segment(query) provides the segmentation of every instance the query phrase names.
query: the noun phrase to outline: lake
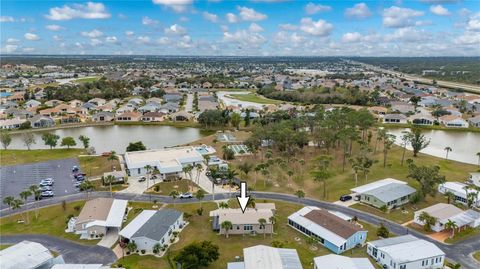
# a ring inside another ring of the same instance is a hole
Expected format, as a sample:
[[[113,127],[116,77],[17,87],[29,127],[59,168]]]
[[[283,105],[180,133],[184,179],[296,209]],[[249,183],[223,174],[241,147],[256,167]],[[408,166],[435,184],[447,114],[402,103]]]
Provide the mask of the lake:
[[[480,133],[459,131],[451,130],[447,131],[441,130],[422,130],[422,132],[430,141],[429,146],[420,152],[437,157],[445,158],[446,154],[445,147],[449,147],[453,150],[448,155],[449,159],[472,164],[478,164],[478,156],[475,155],[480,151]],[[389,133],[396,135],[396,144],[401,145],[402,131],[410,130],[401,128],[399,129],[388,129]],[[411,149],[411,146],[406,148]]]
[[[82,145],[78,138],[81,134],[90,138],[90,146],[93,146],[98,154],[109,151],[114,150],[118,153],[124,153],[127,147],[130,142],[142,141],[145,146],[149,149],[168,147],[189,143],[198,140],[209,133],[197,128],[181,128],[168,126],[138,125],[114,125],[110,126],[98,126],[71,128],[49,131],[58,135],[62,138],[68,136],[74,137],[77,143],[77,147],[81,147]],[[12,135],[12,142],[8,149],[26,149],[21,138],[21,134]],[[45,146],[41,138],[42,132],[33,132],[37,143],[32,146],[32,149],[45,149],[50,147]],[[60,146],[60,139],[57,145]]]

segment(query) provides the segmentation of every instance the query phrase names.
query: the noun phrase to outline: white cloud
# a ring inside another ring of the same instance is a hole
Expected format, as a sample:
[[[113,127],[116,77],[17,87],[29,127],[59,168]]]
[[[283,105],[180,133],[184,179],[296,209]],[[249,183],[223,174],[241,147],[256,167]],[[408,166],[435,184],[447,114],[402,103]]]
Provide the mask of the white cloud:
[[[259,25],[255,23],[251,23],[249,27],[249,31],[251,32],[255,32],[256,33],[264,31],[264,29]]]
[[[125,34],[126,36],[130,36],[129,37],[134,35],[135,33],[132,31],[125,31],[124,35]]]
[[[152,19],[149,17],[148,16],[144,16],[142,19],[142,23],[143,25],[147,25],[150,26],[159,24],[159,21],[157,20]]]
[[[310,18],[302,18],[301,21],[300,30],[311,35],[323,37],[329,35],[333,29],[333,25],[323,20],[314,21]]]
[[[311,2],[309,2],[304,8],[305,11],[308,15],[312,15],[321,12],[330,11],[332,8],[329,6],[318,4],[318,5]]]
[[[35,48],[30,47],[26,47],[21,50],[26,53],[31,53],[35,51]]]
[[[350,33],[345,33],[342,37],[342,41],[348,43],[354,42],[358,42],[361,41],[362,37],[362,35],[360,33],[356,32],[348,32]]]
[[[480,13],[477,14],[473,16],[468,19],[466,29],[469,31],[480,31]]]
[[[31,41],[36,41],[40,40],[40,37],[38,35],[31,33],[25,33],[24,38]]]
[[[146,36],[139,36],[137,39],[138,42],[142,44],[150,44],[151,42],[151,41],[150,37]]]
[[[62,7],[54,7],[49,10],[49,14],[45,15],[46,18],[52,20],[60,20],[83,19],[103,19],[110,18],[111,16],[106,9],[103,3],[88,2],[85,4],[79,4],[65,5]]]
[[[225,42],[234,43],[249,47],[258,47],[263,44],[267,42],[267,40],[265,37],[258,33],[253,33],[244,29],[231,33],[232,32],[224,32],[223,35],[223,39]]]
[[[6,42],[6,43],[10,44],[14,44],[19,42],[20,40],[13,38],[8,38]]]
[[[106,42],[109,43],[114,44],[118,44],[118,40],[116,36],[107,36],[105,39]]]
[[[461,1],[459,0],[421,0],[419,1],[425,3],[430,4],[434,4],[451,3],[455,3]]]
[[[383,14],[383,23],[386,27],[395,28],[399,28],[411,26],[415,25],[414,18],[425,15],[423,12],[407,8],[402,8],[395,6],[389,7],[391,8],[384,9]]]
[[[203,12],[203,18],[209,21],[214,23],[218,22],[218,16],[215,14],[207,12]]]
[[[170,39],[167,37],[160,37],[162,38],[158,38],[156,41],[156,43],[162,45],[166,45],[171,43]]]
[[[104,33],[96,29],[95,29],[91,31],[90,32],[86,31],[81,32],[81,35],[85,37],[92,38],[97,38],[102,36],[103,34]]]
[[[479,46],[478,45],[480,42],[480,33],[474,32],[465,32],[464,34],[455,39],[454,43],[461,45],[474,45]],[[478,49],[478,47],[477,46],[477,51]]]
[[[193,2],[193,0],[153,0],[154,5],[155,4],[162,5],[169,8],[173,9],[176,12],[185,12],[188,8]]]
[[[187,33],[187,29],[177,24],[174,24],[169,27],[170,28],[165,28],[164,31],[166,34],[177,35],[183,35]]]
[[[63,40],[60,36],[56,35],[52,35],[54,36],[52,37],[54,41],[58,41],[56,42],[61,41]]]
[[[53,25],[46,25],[45,28],[51,31],[57,31],[64,30],[65,28],[59,25],[51,24]]]
[[[226,16],[227,21],[230,23],[237,23],[238,21],[238,19],[236,15],[232,13],[227,13]]]
[[[191,48],[195,47],[190,36],[186,35],[182,37],[181,40],[178,41],[177,46],[178,48],[185,49]]]
[[[2,47],[2,53],[13,53],[17,51],[18,47],[18,45],[7,44],[3,49]]]
[[[287,31],[293,31],[298,29],[299,28],[295,25],[291,24],[286,23],[288,24],[281,24],[279,25],[280,29]]]
[[[396,30],[391,34],[390,34],[385,37],[386,41],[399,41],[409,43],[413,43],[430,40],[432,36],[425,31],[423,30],[418,30],[413,27],[404,27],[406,28],[401,28]]]
[[[345,9],[345,16],[352,18],[361,19],[363,19],[369,17],[373,14],[365,3],[357,3],[359,4],[355,4],[353,7]]]
[[[94,38],[90,40],[90,44],[93,46],[98,46],[103,44],[103,41],[100,40],[96,38]]]
[[[442,5],[434,5],[430,7],[430,12],[431,12],[436,15],[443,16],[451,15],[448,9],[443,7]]]
[[[13,17],[9,16],[1,16],[0,18],[0,22],[13,22],[15,21]]]
[[[244,21],[259,21],[263,20],[267,18],[267,15],[260,13],[251,8],[243,7],[238,7],[239,13],[240,18]]]

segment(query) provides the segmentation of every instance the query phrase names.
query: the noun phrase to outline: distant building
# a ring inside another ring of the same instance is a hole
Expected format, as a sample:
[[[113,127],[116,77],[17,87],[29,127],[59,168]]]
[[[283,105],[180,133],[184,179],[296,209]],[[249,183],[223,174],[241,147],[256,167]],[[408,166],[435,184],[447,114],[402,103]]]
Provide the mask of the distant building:
[[[301,269],[303,268],[301,263],[296,249],[292,249],[276,248],[268,246],[260,245],[246,248],[243,249],[243,261],[237,262],[228,263],[227,269],[293,269]]]
[[[451,115],[446,115],[439,118],[439,122],[442,124],[446,127],[455,128],[467,128],[469,127],[469,123],[465,120],[459,116]]]
[[[448,192],[450,192],[454,194],[454,201],[461,203],[466,205],[468,201],[467,192],[470,196],[474,196],[475,197],[471,197],[473,205],[480,206],[480,194],[478,191],[471,189],[468,185],[458,182],[446,182],[438,186],[438,190],[439,192],[444,194]]]
[[[330,254],[314,258],[314,269],[375,269],[371,263],[368,258],[352,258],[344,256],[333,254]]]
[[[411,235],[402,236],[372,241],[367,243],[367,254],[371,256],[377,263],[385,269],[421,269],[442,268],[445,260],[445,253],[434,244],[425,240],[419,239]]]
[[[381,180],[375,182],[364,185],[351,189],[359,198],[361,202],[371,205],[377,208],[385,207],[388,209],[394,208],[400,206],[409,202],[411,196],[417,191],[411,187],[405,182],[394,179],[389,178]]]
[[[39,243],[27,241],[26,240],[7,248],[0,251],[0,268],[5,269],[50,269],[53,265],[58,264],[63,264],[64,262],[62,256],[55,257],[46,247]]]
[[[405,115],[401,114],[386,114],[385,116],[384,114],[383,121],[385,123],[389,123],[406,124],[407,122],[407,118]]]
[[[432,206],[419,210],[414,213],[414,222],[419,225],[423,226],[425,224],[418,217],[424,212],[431,216],[435,218],[435,224],[431,226],[431,229],[436,232],[440,232],[445,230],[445,224],[450,220],[455,222],[459,228],[467,226],[474,228],[478,227],[480,224],[480,213],[473,210],[464,211],[452,204],[439,203]]]

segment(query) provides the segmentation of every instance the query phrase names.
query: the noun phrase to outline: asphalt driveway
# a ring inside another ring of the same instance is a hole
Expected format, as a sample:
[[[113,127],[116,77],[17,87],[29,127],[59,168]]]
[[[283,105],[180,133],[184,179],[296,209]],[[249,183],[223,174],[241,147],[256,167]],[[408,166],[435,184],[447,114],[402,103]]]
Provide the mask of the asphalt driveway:
[[[10,166],[2,166],[0,170],[0,189],[1,199],[7,196],[19,197],[19,193],[32,185],[37,185],[43,179],[48,178],[52,178],[56,181],[53,186],[53,190],[56,196],[63,196],[72,194],[78,192],[74,186],[74,179],[71,173],[71,168],[74,166],[79,166],[78,158],[70,158],[68,159],[54,160],[50,161],[26,164]],[[34,197],[30,196],[29,201],[34,201]],[[6,206],[2,204],[0,207],[3,208]]]
[[[80,244],[69,240],[43,235],[13,235],[11,236],[0,236],[0,242],[3,244],[15,244],[25,240],[36,242],[41,244],[51,250],[61,254],[63,257],[66,263],[93,264],[98,264],[100,263],[104,265],[110,264],[116,261],[117,257],[111,249],[96,245],[89,246]]]

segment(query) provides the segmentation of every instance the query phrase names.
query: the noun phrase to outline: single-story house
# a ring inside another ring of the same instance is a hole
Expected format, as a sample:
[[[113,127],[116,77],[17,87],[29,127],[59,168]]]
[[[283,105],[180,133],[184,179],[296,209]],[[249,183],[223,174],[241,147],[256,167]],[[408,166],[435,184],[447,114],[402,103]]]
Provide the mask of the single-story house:
[[[368,111],[375,115],[382,115],[382,116],[386,114],[387,114],[388,110],[387,108],[380,106],[373,106],[366,109],[368,110]]]
[[[468,121],[471,126],[475,127],[480,128],[480,116],[476,116],[476,117],[469,118]]]
[[[433,116],[422,114],[415,114],[411,116],[407,119],[413,124],[418,125],[433,125],[435,121],[435,119]]]
[[[142,121],[149,122],[160,122],[165,120],[166,114],[165,114],[161,112],[146,112],[141,118]]]
[[[133,112],[126,112],[121,114],[116,117],[116,121],[140,121],[140,119],[142,115],[141,113],[135,112],[131,111]]]
[[[113,112],[109,112],[104,111],[96,113],[92,116],[92,120],[95,122],[109,122],[114,120],[115,119],[115,115]]]
[[[114,183],[125,182],[127,178],[127,175],[125,171],[121,170],[122,171],[117,171],[107,172],[103,173],[103,178],[105,178],[109,176],[112,176],[116,179],[111,183]]]
[[[36,115],[31,118],[28,119],[28,121],[30,121],[32,129],[33,128],[44,128],[51,127],[55,125],[55,121],[50,117],[41,115]]]
[[[275,209],[275,203],[257,203],[254,208],[247,208],[244,213],[240,208],[229,208],[223,209],[221,208],[210,212],[210,217],[212,217],[212,229],[219,232],[219,234],[226,234],[227,232],[221,225],[224,221],[230,221],[232,224],[232,228],[228,232],[228,234],[269,234],[273,233],[273,223],[271,223],[270,218],[274,215]],[[267,220],[263,228],[258,221],[263,218]]]
[[[110,269],[113,267],[108,266],[104,266],[101,264],[56,264],[50,269]]]
[[[4,249],[0,251],[0,268],[5,269],[49,269],[56,264],[63,264],[64,262],[62,255],[56,257],[44,246],[40,243],[28,241],[24,240],[14,245]]]
[[[12,119],[0,120],[0,129],[18,129],[21,125],[23,123],[27,120],[24,119],[14,118]]]
[[[106,104],[106,100],[102,98],[94,98],[90,100],[89,99],[88,103],[92,103],[96,105],[97,106],[101,106]]]
[[[467,182],[474,185],[478,187],[480,187],[480,172],[472,172],[470,173],[469,174],[469,178],[468,176]]]
[[[30,100],[29,100],[24,104],[25,108],[35,108],[41,105],[41,102],[40,102],[36,100],[32,99]]]
[[[336,212],[332,212],[312,206],[307,206],[294,213],[288,217],[288,225],[307,236],[315,238],[320,243],[328,249],[337,254],[339,254],[357,246],[365,243],[367,236],[367,231],[362,229],[354,223],[345,220],[344,215],[337,215]]]
[[[78,217],[71,218],[68,224],[68,231],[74,232],[81,235],[80,239],[97,238],[106,235],[109,230],[120,230],[126,210],[128,201],[126,200],[121,200],[110,198],[96,198],[86,202]]]
[[[405,182],[390,178],[381,180],[367,184],[351,189],[351,191],[359,197],[361,202],[368,204],[377,208],[381,208],[385,206],[388,209],[394,208],[400,206],[409,202],[411,197],[417,191],[411,187]]]
[[[468,200],[467,193],[473,201],[472,204],[476,206],[480,206],[480,194],[478,191],[471,189],[468,185],[458,182],[446,182],[438,186],[438,190],[439,192],[444,194],[448,192],[450,192],[454,194],[454,201],[464,204],[468,204]]]
[[[188,146],[186,147],[180,147],[130,152],[126,152],[124,156],[125,158],[125,162],[129,175],[136,176],[145,175],[147,171],[144,167],[148,165],[159,170],[161,179],[166,179],[167,176],[173,176],[180,177],[183,173],[183,166],[192,165],[194,166],[199,163],[203,163],[204,159],[201,153],[200,153],[193,147]]]
[[[371,256],[377,263],[385,269],[421,269],[442,268],[445,260],[445,253],[434,244],[425,240],[419,239],[411,235],[405,235],[396,237],[367,242],[367,254]]]
[[[162,246],[171,244],[170,240],[173,236],[173,232],[180,230],[184,227],[183,213],[179,211],[171,209],[163,209],[159,210],[144,210],[124,228],[119,233],[120,236],[136,243],[138,250],[153,251],[154,245],[159,244]]]
[[[245,248],[243,250],[243,261],[237,262],[232,262],[227,264],[227,269],[297,269],[301,269],[303,268],[296,249],[275,248],[273,247],[261,245]]]
[[[375,269],[371,263],[368,258],[352,258],[335,254],[329,254],[324,256],[314,257],[314,269]]]
[[[467,128],[469,127],[469,123],[465,120],[459,116],[451,115],[446,115],[439,118],[439,122],[447,127],[456,128]]]
[[[183,111],[179,111],[172,114],[171,117],[173,121],[187,121],[193,118],[194,116],[194,115],[188,112],[181,110]]]
[[[457,207],[451,204],[439,203],[432,206],[419,210],[414,213],[414,222],[419,225],[423,226],[425,223],[419,220],[419,216],[424,212],[436,219],[435,224],[431,226],[431,229],[436,232],[442,232],[445,228],[445,224],[450,220],[454,221],[457,225],[459,227],[469,226],[474,228],[480,226],[480,213],[475,211],[471,210],[464,211]]]
[[[407,122],[407,118],[405,115],[401,114],[385,114],[383,118],[383,122],[386,123],[391,123],[406,124]]]

